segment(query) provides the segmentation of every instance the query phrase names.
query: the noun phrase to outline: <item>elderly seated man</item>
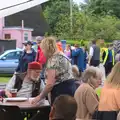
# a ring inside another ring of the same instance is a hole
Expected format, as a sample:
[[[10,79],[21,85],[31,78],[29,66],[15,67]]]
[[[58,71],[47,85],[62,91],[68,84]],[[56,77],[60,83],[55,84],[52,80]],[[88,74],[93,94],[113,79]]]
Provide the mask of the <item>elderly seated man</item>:
[[[12,97],[11,90],[13,89],[17,89],[17,95],[15,96],[20,97],[35,97],[40,94],[40,93],[43,89],[44,88],[44,84],[42,80],[40,78],[40,73],[42,69],[42,65],[40,63],[36,62],[32,62],[28,64],[28,68],[27,73],[15,73],[11,79],[10,80],[6,87],[5,91],[5,95],[8,97]]]

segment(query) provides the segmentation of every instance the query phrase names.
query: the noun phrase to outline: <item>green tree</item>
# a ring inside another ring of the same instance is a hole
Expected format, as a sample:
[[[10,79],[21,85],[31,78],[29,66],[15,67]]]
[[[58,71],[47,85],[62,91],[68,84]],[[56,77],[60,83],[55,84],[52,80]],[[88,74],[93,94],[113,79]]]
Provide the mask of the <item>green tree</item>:
[[[55,1],[51,0],[50,3],[47,4],[45,8],[44,6],[44,14],[47,21],[51,29],[52,34],[59,36],[62,36],[63,38],[67,38],[65,37],[70,36],[70,5],[69,0],[61,0],[63,1],[57,0]],[[73,14],[74,12],[75,11],[79,11],[79,10],[78,6],[73,4]]]
[[[105,15],[105,10],[103,13],[102,10],[102,6],[99,10],[99,6],[98,8],[94,5],[98,4],[100,4],[102,3],[100,2],[105,0],[98,1],[100,0],[85,0],[87,1],[87,5],[81,7],[83,7],[80,11],[77,5],[73,4],[73,28],[72,28],[73,30],[71,34],[70,27],[70,5],[68,0],[65,0],[61,1],[57,0],[53,2],[53,0],[51,0],[49,4],[47,5],[46,6],[44,10],[44,14],[48,23],[49,23],[51,29],[51,33],[61,38],[62,39],[66,39],[85,40],[89,40],[101,38],[106,40],[110,40],[119,39],[120,37],[120,21],[117,17],[110,15]],[[95,9],[97,9],[98,9],[96,13],[95,14]],[[97,14],[101,12],[101,16]],[[105,1],[109,1],[111,0],[107,0]],[[95,3],[94,1],[96,1],[96,4]],[[94,10],[94,6],[95,8]],[[89,13],[88,11],[89,9]],[[93,10],[92,8],[93,7]]]
[[[74,14],[74,19],[75,21],[73,25],[75,25],[72,27],[74,27],[73,31],[74,33],[74,37],[84,40],[89,40],[101,38],[107,40],[112,40],[120,38],[120,20],[117,18],[113,16],[95,16],[86,14],[83,12],[79,12],[78,14],[77,12],[75,16]]]
[[[120,11],[119,13],[120,9],[120,6],[119,8],[120,4],[120,1],[118,0],[86,0],[86,4],[82,4],[81,7],[82,9],[88,11],[86,12],[91,12],[92,14],[96,14],[101,15],[99,14],[104,15],[114,15],[120,18]]]

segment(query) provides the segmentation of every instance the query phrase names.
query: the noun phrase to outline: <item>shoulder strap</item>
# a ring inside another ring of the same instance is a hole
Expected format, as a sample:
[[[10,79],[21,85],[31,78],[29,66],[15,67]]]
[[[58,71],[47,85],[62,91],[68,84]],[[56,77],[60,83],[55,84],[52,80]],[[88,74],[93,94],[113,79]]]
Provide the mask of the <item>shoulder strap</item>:
[[[16,74],[16,78],[14,88],[17,89],[17,92],[21,89],[23,81],[20,77],[21,76],[17,76]]]
[[[38,82],[33,82],[32,91],[32,97],[37,97],[35,96],[39,95],[41,82],[41,80],[40,78]]]
[[[61,56],[67,60],[67,61],[71,63],[69,59],[70,58],[68,58],[65,56],[61,54],[56,54],[60,56]]]
[[[17,73],[15,75],[16,77],[15,81],[14,88],[18,90],[16,91],[19,91],[21,89],[23,81],[26,75],[26,73],[19,73],[21,74]]]

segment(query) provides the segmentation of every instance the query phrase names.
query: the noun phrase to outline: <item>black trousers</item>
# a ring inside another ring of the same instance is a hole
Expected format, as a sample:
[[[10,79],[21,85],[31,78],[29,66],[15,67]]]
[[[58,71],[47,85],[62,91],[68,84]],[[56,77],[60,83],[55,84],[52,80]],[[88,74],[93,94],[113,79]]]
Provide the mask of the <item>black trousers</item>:
[[[113,67],[113,63],[112,62],[108,62],[110,63],[107,63],[104,65],[105,69],[106,76],[110,73]]]
[[[75,80],[74,79],[68,80],[67,80],[58,84],[54,86],[51,92],[51,106],[56,98],[57,97],[61,95],[69,95],[73,97],[74,97],[74,94],[77,88],[76,83],[75,85]]]
[[[91,60],[90,65],[91,66],[98,67],[100,63],[100,60]]]

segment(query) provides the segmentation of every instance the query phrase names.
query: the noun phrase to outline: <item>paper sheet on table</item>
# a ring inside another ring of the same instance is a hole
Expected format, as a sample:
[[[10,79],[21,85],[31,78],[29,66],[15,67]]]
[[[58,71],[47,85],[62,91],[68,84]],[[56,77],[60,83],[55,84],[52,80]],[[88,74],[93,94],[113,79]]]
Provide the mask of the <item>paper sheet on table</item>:
[[[44,99],[40,101],[36,104],[40,105],[44,104],[45,105],[50,105],[48,100],[47,100]],[[29,98],[30,103],[34,98]]]

